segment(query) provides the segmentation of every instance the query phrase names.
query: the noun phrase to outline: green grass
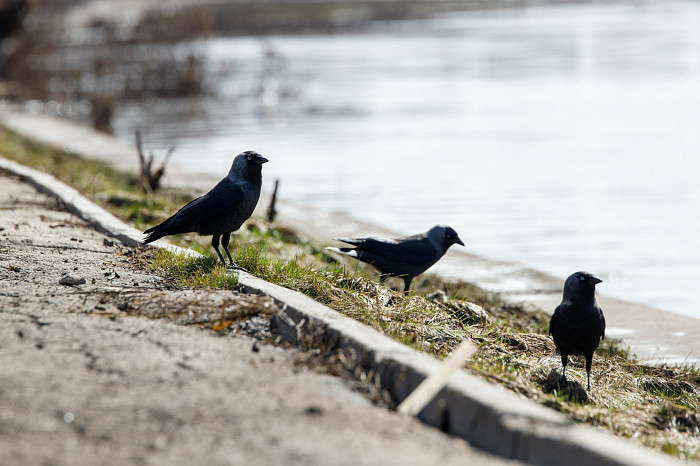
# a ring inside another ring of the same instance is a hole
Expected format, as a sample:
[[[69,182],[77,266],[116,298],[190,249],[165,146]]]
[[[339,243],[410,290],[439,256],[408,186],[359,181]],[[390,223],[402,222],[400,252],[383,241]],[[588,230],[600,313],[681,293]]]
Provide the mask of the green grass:
[[[227,274],[225,268],[221,266],[213,256],[193,257],[181,253],[176,253],[161,249],[156,249],[153,255],[153,269],[165,276],[176,279],[181,286],[193,288],[236,289],[238,282],[236,274]]]
[[[444,357],[464,339],[471,339],[479,349],[467,368],[476,374],[565,414],[575,421],[602,427],[618,435],[679,457],[697,461],[700,457],[700,371],[693,366],[648,366],[636,362],[626,347],[616,340],[605,340],[594,356],[591,392],[584,390],[586,375],[582,359],[571,360],[568,370],[569,387],[558,386],[561,364],[551,339],[547,334],[549,314],[504,301],[499,296],[467,283],[447,282],[435,276],[425,275],[414,280],[415,290],[407,294],[395,291],[378,283],[376,271],[364,264],[328,255],[320,243],[302,237],[296,232],[253,219],[236,236],[230,248],[236,263],[260,278],[299,291],[332,308],[406,344],[439,357]],[[166,193],[146,196],[141,192],[136,179],[94,162],[89,162],[26,140],[0,128],[0,153],[31,166],[50,172],[138,228],[154,225],[170,215],[192,197],[184,193]],[[204,254],[204,258],[194,258],[161,250],[154,251],[150,259],[152,269],[162,275],[174,278],[182,287],[236,289],[236,275],[227,275],[206,240],[190,234],[171,238],[178,244],[190,247]],[[470,311],[475,302],[487,312],[488,320],[475,319]]]

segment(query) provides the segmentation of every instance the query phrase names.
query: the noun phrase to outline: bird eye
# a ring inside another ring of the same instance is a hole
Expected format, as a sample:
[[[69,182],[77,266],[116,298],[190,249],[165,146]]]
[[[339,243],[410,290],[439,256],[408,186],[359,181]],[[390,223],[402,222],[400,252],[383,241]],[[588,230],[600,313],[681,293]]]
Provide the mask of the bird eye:
[[[252,156],[251,155],[247,155],[246,158],[249,162],[250,161],[252,160]]]
[[[580,276],[579,279],[580,281],[584,281],[585,280],[585,276]]]

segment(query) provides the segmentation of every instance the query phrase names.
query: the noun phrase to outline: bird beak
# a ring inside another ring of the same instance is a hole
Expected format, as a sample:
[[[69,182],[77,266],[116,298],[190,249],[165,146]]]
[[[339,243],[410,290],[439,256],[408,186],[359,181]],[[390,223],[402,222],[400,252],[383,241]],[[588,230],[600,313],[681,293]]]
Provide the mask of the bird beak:
[[[458,244],[464,246],[465,246],[465,245],[461,239],[457,236],[454,241],[456,243],[454,244]]]
[[[602,282],[603,280],[597,277],[591,275],[590,280],[594,285]]]
[[[261,156],[260,156],[256,158],[256,163],[260,164],[261,165],[269,161],[265,158]]]

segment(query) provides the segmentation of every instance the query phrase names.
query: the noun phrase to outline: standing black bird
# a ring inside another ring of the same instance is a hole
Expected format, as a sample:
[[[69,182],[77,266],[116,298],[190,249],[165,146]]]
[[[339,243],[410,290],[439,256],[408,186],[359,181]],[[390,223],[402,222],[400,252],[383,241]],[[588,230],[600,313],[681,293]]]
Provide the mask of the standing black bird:
[[[405,284],[404,291],[408,292],[412,279],[424,272],[441,258],[452,244],[465,245],[452,227],[438,225],[423,233],[396,239],[374,238],[362,238],[356,239],[334,238],[339,241],[356,246],[355,248],[343,248],[327,247],[326,249],[352,257],[372,265],[380,272],[380,282],[384,282],[387,277],[399,277],[403,279]]]
[[[148,235],[143,242],[149,243],[165,236],[196,231],[200,235],[212,235],[212,244],[222,262],[227,265],[219,249],[220,240],[233,268],[237,268],[228,250],[228,246],[231,232],[238,230],[244,222],[251,216],[257,204],[260,195],[262,180],[262,164],[269,161],[254,151],[247,151],[237,155],[234,159],[228,175],[206,194],[188,203],[175,214],[160,224],[145,231]]]
[[[549,332],[553,337],[555,345],[560,352],[563,368],[561,381],[562,385],[566,385],[565,371],[568,360],[568,355],[584,355],[586,359],[586,368],[588,379],[588,390],[590,390],[590,375],[593,355],[600,342],[605,336],[605,320],[602,310],[597,304],[595,297],[595,285],[603,281],[588,272],[576,272],[567,278],[564,286],[562,302],[555,310],[551,318]]]

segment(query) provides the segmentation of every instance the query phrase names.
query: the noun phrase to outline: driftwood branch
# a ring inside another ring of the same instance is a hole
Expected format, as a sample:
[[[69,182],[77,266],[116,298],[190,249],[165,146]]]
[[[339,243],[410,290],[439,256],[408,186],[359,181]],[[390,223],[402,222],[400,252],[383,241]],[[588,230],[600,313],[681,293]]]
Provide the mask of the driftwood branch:
[[[158,190],[160,186],[160,181],[164,173],[171,156],[175,149],[174,145],[168,150],[161,165],[157,170],[153,171],[154,154],[150,151],[147,156],[143,150],[141,133],[138,129],[135,134],[136,144],[140,165],[140,181],[143,190],[148,193]]]
[[[269,222],[273,222],[275,217],[277,213],[276,206],[277,194],[279,183],[279,179],[276,178],[273,193],[271,199],[270,204],[267,211],[267,218]]]

